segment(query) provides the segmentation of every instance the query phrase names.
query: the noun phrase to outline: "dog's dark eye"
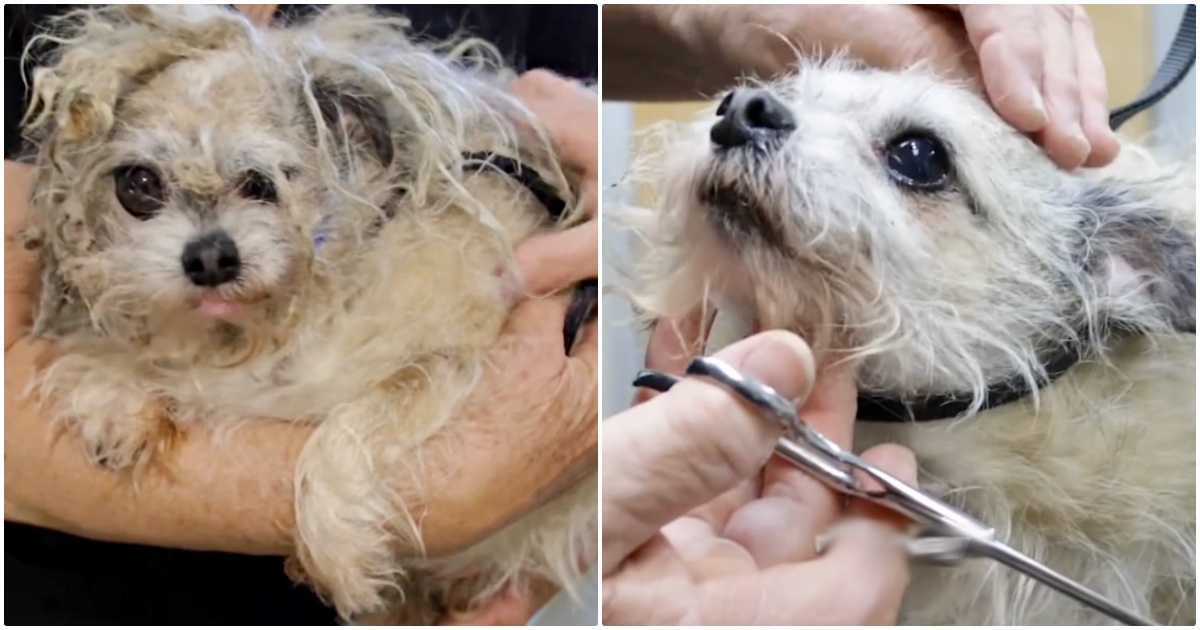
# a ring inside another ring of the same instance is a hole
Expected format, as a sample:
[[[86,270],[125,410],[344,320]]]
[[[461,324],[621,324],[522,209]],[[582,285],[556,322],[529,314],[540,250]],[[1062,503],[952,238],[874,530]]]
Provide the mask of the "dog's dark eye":
[[[239,189],[239,193],[246,198],[266,203],[277,203],[277,191],[271,179],[262,173],[256,172],[251,172],[245,178]]]
[[[134,217],[144,221],[150,218],[165,204],[162,184],[158,174],[150,168],[138,165],[119,167],[114,172],[115,189],[118,200],[127,212]]]
[[[934,136],[921,132],[904,134],[892,140],[885,148],[886,167],[891,178],[901,185],[918,191],[929,192],[939,190],[944,187],[950,176],[950,161],[948,153],[942,144]]]

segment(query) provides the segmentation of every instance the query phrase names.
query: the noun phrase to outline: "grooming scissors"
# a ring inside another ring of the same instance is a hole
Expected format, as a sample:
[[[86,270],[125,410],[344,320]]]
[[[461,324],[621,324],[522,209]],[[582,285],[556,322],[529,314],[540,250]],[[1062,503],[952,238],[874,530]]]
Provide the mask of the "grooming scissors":
[[[706,377],[722,385],[783,426],[785,434],[777,443],[774,453],[818,479],[839,494],[866,500],[908,517],[918,525],[918,534],[906,544],[910,557],[940,564],[954,565],[971,558],[986,557],[998,562],[1126,625],[1159,625],[1125,608],[1019,552],[997,539],[995,530],[955,508],[916,489],[838,445],[810,427],[799,417],[795,404],[758,380],[740,373],[722,360],[702,356],[692,361],[686,370],[688,375]],[[681,378],[646,369],[637,376],[634,386],[666,391]],[[872,479],[882,490],[867,489],[858,474]]]

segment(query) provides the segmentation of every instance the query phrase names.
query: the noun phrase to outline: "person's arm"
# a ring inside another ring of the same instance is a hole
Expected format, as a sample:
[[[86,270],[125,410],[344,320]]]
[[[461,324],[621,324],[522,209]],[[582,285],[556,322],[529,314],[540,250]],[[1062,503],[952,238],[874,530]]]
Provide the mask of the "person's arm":
[[[39,525],[95,539],[253,554],[289,553],[294,522],[292,478],[297,457],[311,429],[274,421],[248,422],[227,441],[218,445],[206,430],[186,431],[161,466],[144,470],[136,480],[91,466],[74,436],[56,435],[39,408],[21,393],[47,344],[23,339],[7,351],[5,361],[5,519]],[[597,435],[594,357],[558,365],[544,360],[546,343],[562,344],[560,331],[544,335],[528,330],[518,336],[526,341],[499,358],[511,374],[494,373],[462,413],[471,420],[429,440],[420,494],[411,489],[405,493],[415,514],[426,513],[421,527],[428,555],[448,554],[477,542],[560,492],[595,468]],[[527,305],[524,319],[541,322],[564,313],[562,304],[544,302]],[[562,391],[564,396],[531,410],[527,401],[547,391]],[[517,378],[536,385],[537,394],[512,393]]]
[[[801,52],[812,55],[844,48],[860,60],[877,67],[903,67],[932,51],[941,53],[931,60],[935,65],[952,71],[962,63],[952,55],[972,54],[959,20],[948,11],[934,11],[901,5],[605,5],[602,17],[604,37],[604,99],[641,101],[707,99],[746,75],[769,77],[792,68]]]
[[[197,429],[185,433],[160,467],[148,469],[136,480],[89,465],[73,435],[55,435],[41,410],[22,393],[48,344],[24,337],[31,318],[32,258],[11,239],[23,225],[31,172],[28,166],[5,161],[6,242],[5,369],[5,519],[39,525],[97,539],[252,554],[286,554],[290,549],[294,521],[292,479],[296,458],[311,429],[273,421],[248,422],[225,443],[217,445],[207,432]],[[563,300],[526,301],[515,311],[493,357],[489,371],[462,411],[465,421],[429,441],[420,495],[413,489],[398,488],[423,520],[426,550],[431,555],[451,553],[486,537],[596,469],[596,326],[592,326],[576,357],[563,357],[561,330],[566,307]]]

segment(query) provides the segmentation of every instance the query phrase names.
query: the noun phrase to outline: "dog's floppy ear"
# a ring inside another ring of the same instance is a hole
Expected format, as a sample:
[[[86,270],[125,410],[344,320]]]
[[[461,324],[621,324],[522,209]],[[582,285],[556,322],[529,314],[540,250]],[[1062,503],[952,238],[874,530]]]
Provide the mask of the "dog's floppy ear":
[[[350,82],[319,76],[311,79],[310,89],[323,123],[337,145],[351,150],[360,149],[364,150],[384,167],[391,165],[395,153],[389,120],[385,109],[380,99],[371,95],[363,88]]]
[[[1105,316],[1109,324],[1119,328],[1137,331],[1171,331],[1194,334],[1196,322],[1196,250],[1194,228],[1189,233],[1166,211],[1156,206],[1149,195],[1127,187],[1098,184],[1084,190],[1079,204],[1088,210],[1082,231],[1085,265],[1090,269],[1107,306]]]

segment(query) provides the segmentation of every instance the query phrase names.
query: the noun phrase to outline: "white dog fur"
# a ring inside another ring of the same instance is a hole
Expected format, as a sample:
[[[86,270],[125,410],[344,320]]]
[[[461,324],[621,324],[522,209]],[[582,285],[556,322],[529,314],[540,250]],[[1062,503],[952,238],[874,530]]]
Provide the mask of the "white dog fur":
[[[510,306],[495,277],[511,263],[513,245],[532,232],[555,228],[545,208],[521,184],[490,168],[478,173],[463,166],[463,153],[490,152],[518,159],[548,180],[569,203],[565,225],[579,219],[581,206],[532,116],[503,89],[507,73],[486,45],[466,42],[435,49],[410,40],[401,21],[358,10],[333,9],[310,23],[260,31],[232,10],[214,6],[131,6],[83,10],[56,25],[47,36],[62,47],[37,71],[26,129],[38,147],[31,244],[41,249],[46,282],[36,332],[59,338],[60,357],[39,375],[38,391],[62,425],[81,436],[95,462],[136,473],[168,445],[176,427],[203,423],[227,428],[222,439],[237,439],[236,424],[262,417],[317,424],[296,469],[297,552],[302,572],[348,619],[388,609],[417,624],[475,606],[502,589],[539,575],[570,589],[595,547],[596,476],[479,544],[449,558],[419,557],[421,520],[393,490],[405,474],[418,492],[425,441],[455,422],[455,410],[478,379]],[[186,243],[219,228],[229,235],[241,255],[241,277],[212,290],[192,285],[180,265]],[[114,187],[114,172],[136,163],[158,174],[162,200],[141,219],[126,211]]]
[[[709,132],[718,119],[711,110],[686,125],[663,124],[638,159],[630,178],[655,193],[651,208],[616,208],[612,215],[642,239],[628,293],[647,318],[679,318],[713,306],[766,329],[791,329],[808,339],[822,361],[855,361],[861,393],[913,399],[929,393],[969,392],[978,411],[987,385],[1013,376],[1032,384],[1043,374],[1039,357],[1050,344],[1077,340],[1080,331],[1104,341],[1069,373],[1023,400],[954,419],[916,423],[858,423],[855,450],[883,442],[901,443],[917,453],[922,487],[996,527],[1001,538],[1037,560],[1164,624],[1195,624],[1195,159],[1163,160],[1125,140],[1119,159],[1108,168],[1061,172],[1038,146],[1003,122],[978,93],[917,68],[900,73],[869,70],[839,59],[805,66],[797,75],[771,83],[756,83],[789,109],[795,128],[784,137],[727,151],[715,150]],[[954,568],[917,567],[903,607],[902,623],[914,625],[1093,625],[1112,621],[995,563],[979,559]],[[884,158],[888,141],[914,129],[938,137],[951,158],[951,177],[945,190],[924,193],[904,188],[889,177]],[[748,333],[720,317],[713,338]]]

